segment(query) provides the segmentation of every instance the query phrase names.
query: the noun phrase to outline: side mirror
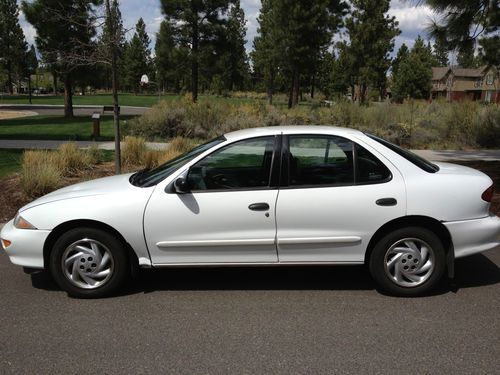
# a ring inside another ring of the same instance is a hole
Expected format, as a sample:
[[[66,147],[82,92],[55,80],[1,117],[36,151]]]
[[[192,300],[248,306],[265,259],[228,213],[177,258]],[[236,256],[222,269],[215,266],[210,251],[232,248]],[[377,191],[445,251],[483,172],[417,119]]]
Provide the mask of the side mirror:
[[[191,192],[190,191],[190,187],[186,177],[182,177],[182,176],[176,179],[173,185],[174,189],[175,192],[179,194],[183,194]]]

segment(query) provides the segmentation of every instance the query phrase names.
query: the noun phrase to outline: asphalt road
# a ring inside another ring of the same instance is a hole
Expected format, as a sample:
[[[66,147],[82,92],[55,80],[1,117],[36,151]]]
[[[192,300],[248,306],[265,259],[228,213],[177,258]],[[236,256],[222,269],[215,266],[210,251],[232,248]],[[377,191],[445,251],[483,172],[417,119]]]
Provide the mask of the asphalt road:
[[[117,297],[99,300],[78,300],[69,298],[56,288],[46,273],[24,274],[21,268],[11,265],[4,253],[0,253],[0,374],[88,374],[92,373],[119,374],[157,373],[174,374],[359,374],[494,374],[500,367],[500,249],[457,261],[457,288],[451,291],[447,282],[432,296],[409,299],[388,297],[377,292],[363,267],[186,269],[168,269],[142,272],[134,284]]]

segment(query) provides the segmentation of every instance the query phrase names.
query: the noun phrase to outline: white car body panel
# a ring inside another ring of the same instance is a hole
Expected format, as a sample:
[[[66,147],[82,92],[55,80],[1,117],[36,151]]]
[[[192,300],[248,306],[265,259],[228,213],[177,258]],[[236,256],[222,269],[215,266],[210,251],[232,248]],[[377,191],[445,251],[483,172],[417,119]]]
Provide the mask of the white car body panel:
[[[106,224],[118,231],[135,251],[141,264],[146,266],[151,264],[150,258],[144,238],[143,229],[143,215],[146,204],[155,188],[138,188],[129,183],[130,174],[121,175],[102,178],[94,181],[89,181],[70,186],[53,192],[21,208],[20,213],[26,220],[40,230],[50,231],[61,224],[75,220],[88,220]],[[71,194],[76,194],[71,200]]]
[[[128,182],[130,175],[116,176],[78,184],[54,192],[34,201],[20,210],[20,215],[39,230],[16,229],[11,221],[1,230],[0,237],[13,242],[6,250],[12,262],[23,266],[39,268],[44,267],[43,248],[48,235],[58,226],[74,220],[88,220],[106,224],[121,234],[135,252],[142,266],[237,264],[293,264],[356,263],[363,262],[367,244],[377,229],[391,220],[408,216],[424,216],[440,221],[450,233],[457,258],[499,246],[500,220],[489,213],[489,204],[481,199],[481,193],[491,185],[491,179],[482,173],[469,168],[441,163],[439,173],[429,173],[359,131],[341,128],[308,126],[292,126],[241,130],[226,135],[226,141],[199,155],[154,187],[138,188]],[[165,188],[192,165],[213,151],[230,143],[247,138],[281,134],[317,134],[342,136],[360,144],[382,161],[392,171],[393,179],[385,183],[355,186],[195,193],[178,195],[165,192]],[[270,204],[269,217],[263,212],[248,211],[248,204],[265,201]],[[394,197],[399,204],[391,207],[374,206],[376,199]]]
[[[279,190],[216,192],[208,192],[188,194],[169,194],[159,187],[154,192],[146,209],[144,220],[145,234],[153,263],[158,264],[181,263],[239,262],[243,263],[254,262],[277,262],[277,256],[275,242],[276,228],[274,207]],[[263,202],[269,203],[268,217],[264,212],[248,210],[249,204]]]

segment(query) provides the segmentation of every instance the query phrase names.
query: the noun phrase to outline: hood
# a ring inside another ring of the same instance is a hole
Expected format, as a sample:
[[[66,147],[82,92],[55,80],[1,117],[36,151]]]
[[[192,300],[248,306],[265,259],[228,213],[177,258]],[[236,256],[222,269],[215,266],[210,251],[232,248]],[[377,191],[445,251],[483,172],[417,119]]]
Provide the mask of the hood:
[[[114,194],[123,190],[138,189],[131,184],[130,184],[129,180],[132,173],[106,177],[98,179],[75,184],[62,188],[43,196],[24,206],[18,211],[21,212],[33,207],[52,202],[62,200],[83,197],[110,194]]]

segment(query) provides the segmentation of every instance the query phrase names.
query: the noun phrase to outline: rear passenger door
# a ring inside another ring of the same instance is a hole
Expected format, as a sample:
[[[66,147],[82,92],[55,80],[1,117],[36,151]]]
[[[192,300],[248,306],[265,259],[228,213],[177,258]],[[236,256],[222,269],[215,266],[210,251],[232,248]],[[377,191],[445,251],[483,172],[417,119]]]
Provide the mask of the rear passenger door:
[[[382,162],[382,156],[346,138],[328,135],[289,135],[284,138],[281,183],[276,212],[278,256],[280,262],[363,262],[367,245],[374,232],[386,222],[405,214],[406,206],[404,182],[399,172],[387,161]]]

